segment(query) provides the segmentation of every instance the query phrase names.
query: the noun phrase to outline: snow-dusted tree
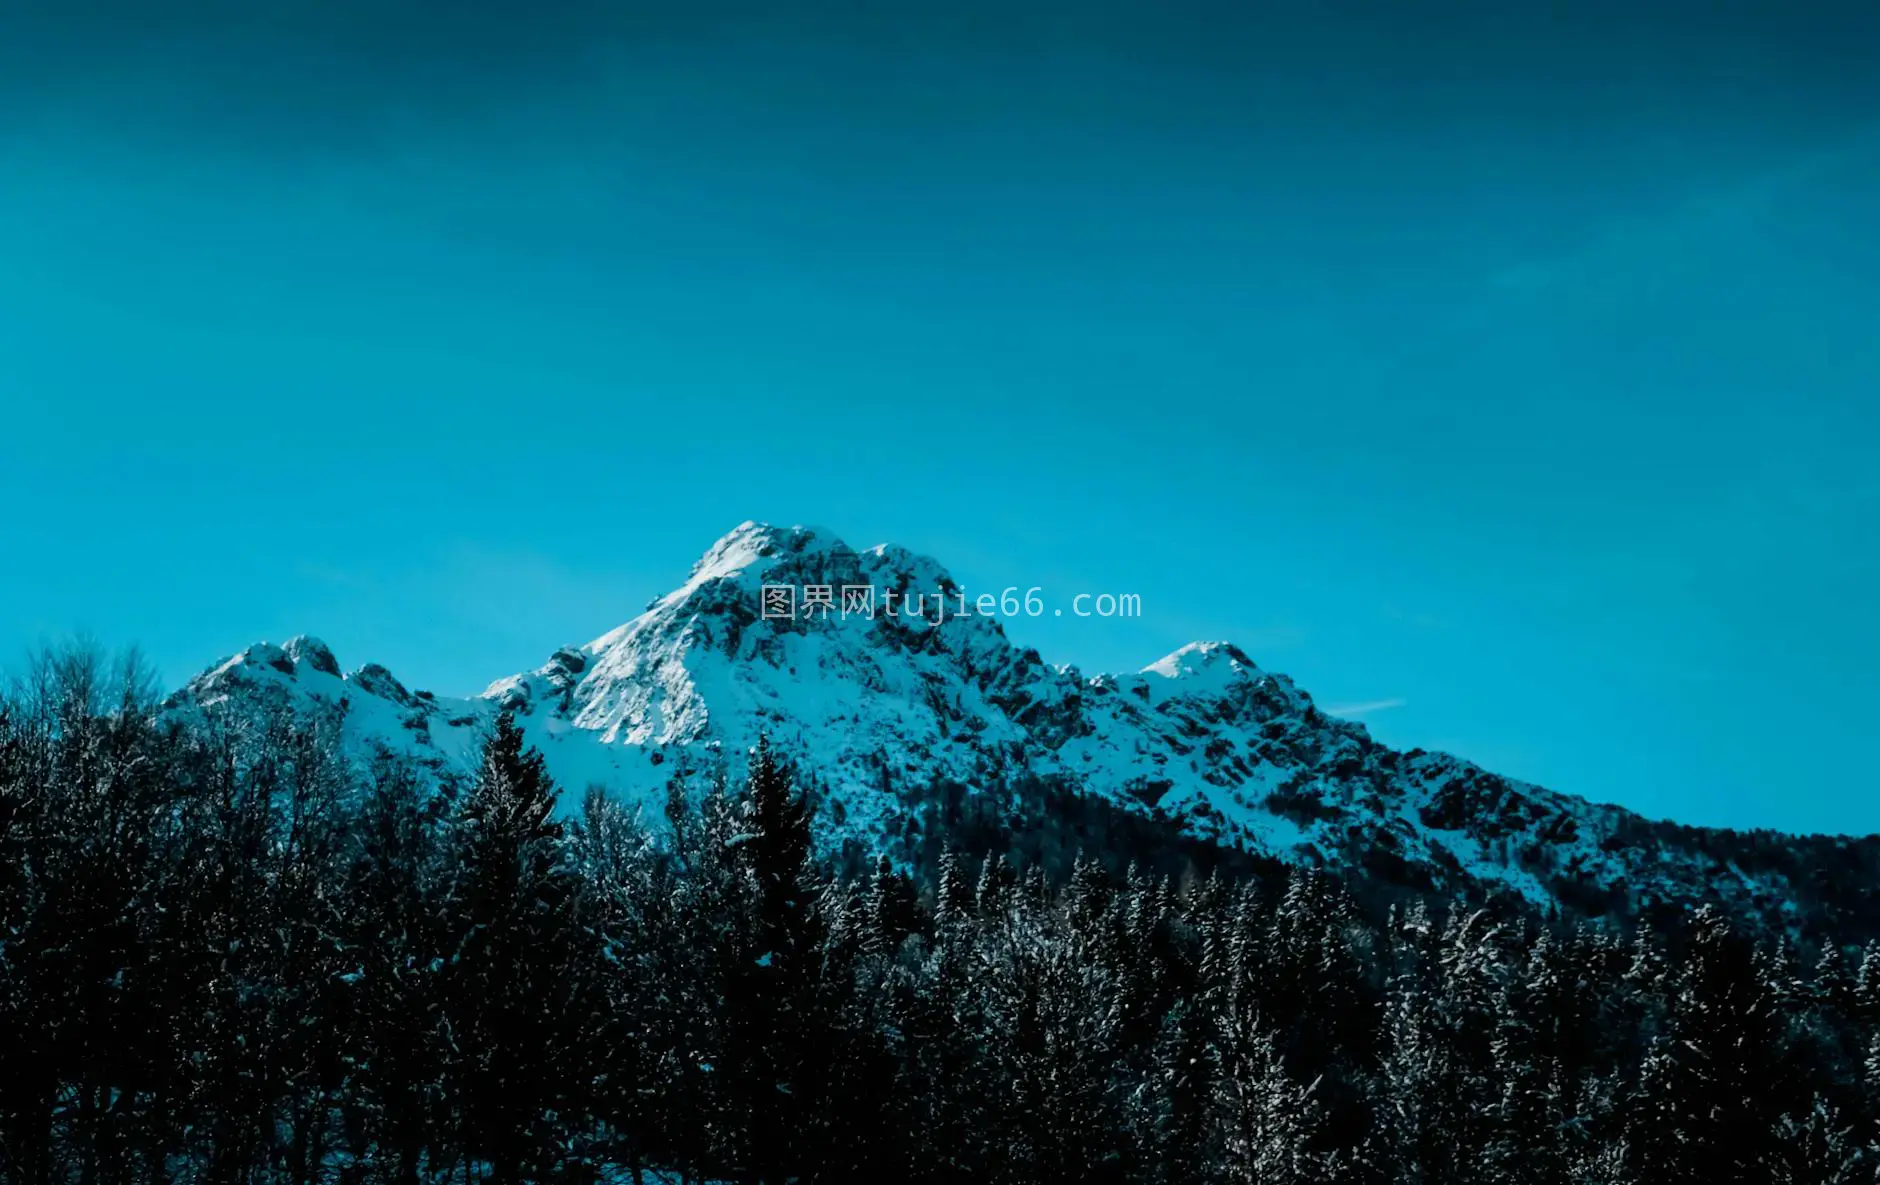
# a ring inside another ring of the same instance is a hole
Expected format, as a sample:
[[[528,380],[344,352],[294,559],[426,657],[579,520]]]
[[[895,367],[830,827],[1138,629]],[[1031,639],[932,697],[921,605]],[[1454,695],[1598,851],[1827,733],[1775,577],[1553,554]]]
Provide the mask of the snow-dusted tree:
[[[971,897],[961,871],[957,852],[950,847],[943,850],[936,869],[934,881],[934,915],[937,923],[943,926],[952,925],[961,920],[970,908]]]
[[[1287,1075],[1273,1034],[1257,1031],[1230,1034],[1214,1084],[1212,1107],[1218,1162],[1211,1167],[1221,1181],[1234,1185],[1318,1185],[1326,1179],[1323,1158],[1310,1150],[1319,1119],[1314,1083],[1300,1084]]]
[[[437,814],[410,764],[388,758],[377,762],[359,802],[346,871],[341,884],[347,968],[342,974],[350,1017],[345,1032],[344,1055],[356,1095],[348,1104],[357,1136],[353,1155],[385,1165],[385,1176],[397,1185],[416,1185],[425,1149],[438,1134],[434,1125],[441,1100],[443,1057],[439,978],[443,940],[442,887]]]
[[[1874,1162],[1836,1108],[1818,1096],[1804,1112],[1784,1115],[1777,1122],[1768,1178],[1770,1185],[1852,1185],[1874,1181],[1876,1175]]]
[[[918,895],[914,882],[908,874],[895,868],[886,855],[879,857],[864,903],[867,926],[861,941],[863,948],[875,954],[896,951],[918,923]]]
[[[1691,936],[1671,982],[1665,1034],[1648,1055],[1632,1107],[1631,1140],[1650,1179],[1667,1184],[1720,1185],[1768,1181],[1777,1121],[1790,1088],[1780,1048],[1785,1022],[1755,947],[1715,911],[1705,907],[1694,916]]]
[[[794,1176],[802,1148],[803,1108],[820,1091],[824,1069],[814,1045],[819,1021],[817,991],[821,935],[816,872],[811,863],[810,809],[765,737],[754,749],[737,819],[741,830],[729,840],[749,887],[750,913],[747,936],[729,947],[735,953],[726,986],[727,1064],[723,1072],[733,1103],[745,1118],[749,1142],[739,1158],[742,1177],[750,1182],[779,1182]]]
[[[974,906],[977,913],[983,918],[996,914],[1006,907],[1017,880],[1002,852],[988,857],[982,864],[974,893]]]
[[[1145,1072],[1128,1093],[1129,1115],[1139,1156],[1152,1180],[1201,1182],[1209,1179],[1214,1167],[1211,1125],[1221,1117],[1221,1100],[1215,1092],[1220,1059],[1213,1026],[1204,1011],[1189,1001],[1179,1001],[1163,1015],[1159,1032],[1149,1052]]]
[[[457,822],[452,855],[454,874],[446,906],[442,1003],[459,1141],[466,1154],[489,1162],[502,1185],[518,1181],[552,1152],[555,1138],[548,1122],[551,1115],[567,1123],[572,1085],[569,1068],[583,1063],[572,1038],[568,993],[581,983],[575,972],[574,882],[555,812],[557,789],[511,714],[499,715],[484,749],[481,766]]]

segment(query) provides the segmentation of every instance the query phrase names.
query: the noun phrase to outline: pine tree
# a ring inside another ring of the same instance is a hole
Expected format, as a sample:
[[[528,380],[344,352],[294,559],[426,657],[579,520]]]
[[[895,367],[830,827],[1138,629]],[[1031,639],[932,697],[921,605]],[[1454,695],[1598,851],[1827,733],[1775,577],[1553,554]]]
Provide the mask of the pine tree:
[[[1178,1001],[1160,1019],[1160,1030],[1151,1046],[1144,1074],[1128,1095],[1130,1123],[1141,1164],[1139,1175],[1154,1180],[1204,1180],[1209,1175],[1211,1150],[1208,1146],[1215,1083],[1216,1047],[1211,1043],[1212,1028],[1188,1001]]]
[[[1843,951],[1837,944],[1830,942],[1823,945],[1810,981],[1810,995],[1814,1004],[1839,1016],[1848,1016],[1852,1011],[1855,979],[1848,971]]]
[[[1864,949],[1853,984],[1851,1005],[1855,1020],[1867,1027],[1880,1026],[1880,941],[1870,941]]]
[[[1122,1169],[1122,1102],[1110,1088],[1119,1031],[1115,978],[1105,969],[1088,964],[1046,928],[1044,912],[1012,909],[1002,921],[981,961],[987,1025],[985,1042],[1004,1108],[993,1114],[986,1138],[1007,1151],[995,1180],[1071,1183],[1113,1181]]]
[[[1803,1113],[1785,1115],[1778,1121],[1774,1143],[1775,1152],[1767,1179],[1771,1185],[1851,1185],[1872,1181],[1875,1176],[1872,1162],[1834,1108],[1820,1097]]]
[[[358,1095],[353,1109],[363,1145],[355,1151],[373,1153],[389,1163],[388,1176],[397,1185],[416,1185],[423,1151],[433,1138],[443,1061],[440,985],[444,917],[435,816],[411,766],[383,759],[374,771],[353,832],[353,848],[343,884],[346,947],[354,962],[340,977],[349,989],[350,1020],[345,1033],[345,1058]]]
[[[869,937],[863,946],[876,953],[889,953],[897,950],[919,922],[918,899],[913,881],[907,874],[896,869],[886,855],[879,857],[869,888],[865,910],[867,916]]]
[[[1671,987],[1666,1036],[1648,1058],[1636,1106],[1635,1140],[1654,1181],[1700,1185],[1748,1185],[1769,1179],[1774,1129],[1789,1090],[1779,1046],[1783,1026],[1767,971],[1750,941],[1736,933],[1721,915],[1707,907],[1694,916],[1691,938]]]
[[[748,1121],[749,1146],[742,1158],[742,1176],[749,1182],[781,1182],[796,1174],[805,1149],[797,1135],[804,1123],[804,1114],[824,1085],[823,1066],[815,1056],[815,1043],[824,1021],[817,1008],[817,959],[822,929],[815,908],[817,879],[811,866],[810,810],[795,790],[790,771],[777,759],[766,738],[761,737],[752,755],[740,816],[742,830],[731,840],[751,889],[752,913],[748,955],[733,968],[726,1002],[735,1097]]]
[[[572,835],[572,856],[580,872],[579,925],[583,957],[577,969],[586,990],[575,994],[580,1007],[574,1016],[584,1063],[563,1067],[565,1075],[587,1082],[588,1105],[603,1128],[588,1144],[587,1157],[627,1166],[635,1185],[644,1182],[648,1157],[666,1118],[655,1104],[660,1090],[670,1087],[666,1062],[657,1055],[660,1044],[673,1036],[660,1002],[663,968],[653,951],[672,936],[661,923],[655,899],[667,891],[647,836],[617,800],[595,786],[585,796],[581,818]]]
[[[1376,1082],[1378,1125],[1394,1179],[1406,1185],[1438,1185],[1449,1158],[1451,1132],[1445,1127],[1445,1101],[1441,1094],[1450,1079],[1448,1052],[1432,1001],[1411,970],[1398,974],[1387,997],[1383,1025],[1385,1047]]]
[[[1853,963],[1834,935],[1769,935],[1709,911],[1626,934],[1616,918],[1595,933],[1501,900],[1432,917],[1421,897],[1379,919],[1328,874],[1249,872],[1111,877],[1056,834],[992,842],[973,889],[932,832],[899,852],[938,860],[929,919],[906,868],[853,847],[819,863],[805,794],[763,742],[737,795],[720,775],[668,787],[665,828],[647,832],[621,803],[591,790],[565,837],[552,784],[513,716],[500,717],[472,778],[381,759],[359,776],[332,748],[336,719],[246,718],[161,725],[96,662],[76,656],[43,669],[29,694],[0,695],[0,1179],[25,1185],[309,1185],[330,1175],[363,1185],[473,1180],[590,1182],[596,1178],[1006,1185],[1285,1185],[1833,1185],[1874,1180],[1880,1123],[1880,954]],[[1067,796],[1042,790],[1028,819],[1099,819]],[[979,852],[1004,814],[959,809]],[[1790,943],[1822,944],[1812,977],[1799,977]]]
[[[1270,1033],[1236,1034],[1215,1082],[1214,1100],[1219,1167],[1225,1181],[1241,1185],[1317,1185],[1326,1178],[1323,1160],[1308,1150],[1318,1124],[1318,1110],[1314,1094],[1317,1083],[1299,1085],[1286,1074],[1277,1044]]]
[[[974,894],[974,909],[981,918],[988,918],[1005,908],[1010,890],[1017,880],[1001,852],[987,858],[982,863]]]
[[[759,958],[768,966],[800,965],[808,958],[813,877],[809,861],[811,846],[810,815],[807,803],[795,792],[790,771],[778,761],[766,738],[761,737],[753,755],[742,810],[743,831],[736,840],[744,868],[756,888]]]
[[[574,887],[555,813],[557,791],[538,752],[528,746],[511,713],[500,714],[484,750],[481,768],[458,821],[454,855],[456,873],[447,904],[443,1014],[457,1109],[457,1135],[465,1151],[488,1160],[500,1185],[511,1185],[542,1162],[551,1145],[546,1122],[551,1113],[565,1116],[570,1087],[561,1070],[574,1056],[565,1005],[575,960]]]
[[[960,871],[957,853],[950,846],[943,851],[938,863],[935,886],[934,910],[936,922],[943,926],[954,924],[962,919],[970,905],[970,899]]]
[[[1506,977],[1494,1020],[1497,1029],[1490,1049],[1499,1098],[1492,1112],[1492,1130],[1486,1150],[1487,1179],[1499,1185],[1565,1185],[1573,1152],[1564,1139],[1571,1129],[1574,1090],[1561,1052],[1568,1042],[1566,1034],[1575,1021],[1568,971],[1556,942],[1543,931],[1530,947],[1524,972]]]

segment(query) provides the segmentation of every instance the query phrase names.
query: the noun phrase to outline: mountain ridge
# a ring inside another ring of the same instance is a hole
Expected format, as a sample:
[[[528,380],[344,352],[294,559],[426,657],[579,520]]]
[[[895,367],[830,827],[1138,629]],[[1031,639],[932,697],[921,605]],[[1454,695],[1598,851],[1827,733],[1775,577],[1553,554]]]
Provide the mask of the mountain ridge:
[[[1355,868],[1421,889],[1507,891],[1537,906],[1595,913],[1704,899],[1759,913],[1779,924],[1808,891],[1784,870],[1746,869],[1703,838],[1744,834],[1650,822],[1628,811],[1503,777],[1449,754],[1394,750],[1375,741],[1361,723],[1330,716],[1287,676],[1266,670],[1231,642],[1193,642],[1132,673],[1087,675],[1010,642],[996,615],[764,614],[763,586],[874,589],[876,604],[887,594],[956,593],[959,587],[939,562],[887,543],[858,551],[824,529],[745,522],[707,549],[681,584],[634,618],[583,645],[558,648],[541,667],[496,679],[475,697],[445,697],[413,691],[376,663],[347,672],[317,637],[254,645],[198,675],[165,704],[172,713],[328,712],[348,754],[400,753],[445,778],[469,769],[483,731],[499,710],[513,712],[559,782],[576,792],[592,784],[650,806],[674,773],[701,774],[735,760],[761,733],[822,782],[831,836],[876,842],[906,814],[905,788],[947,782],[978,790],[1039,778],[1178,825],[1193,836],[1290,862]],[[1834,837],[1792,837],[1815,846],[1861,842]]]

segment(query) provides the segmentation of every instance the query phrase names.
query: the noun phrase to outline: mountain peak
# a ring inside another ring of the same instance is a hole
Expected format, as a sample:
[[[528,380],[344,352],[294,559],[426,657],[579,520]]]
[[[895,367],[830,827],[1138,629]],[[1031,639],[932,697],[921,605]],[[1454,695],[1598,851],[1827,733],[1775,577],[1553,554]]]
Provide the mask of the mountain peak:
[[[314,670],[336,677],[341,676],[341,669],[333,652],[327,644],[318,638],[303,634],[290,638],[282,647],[283,654],[297,666],[304,664]]]
[[[692,567],[688,584],[694,584],[709,580],[735,577],[749,570],[763,571],[775,557],[847,549],[840,539],[824,528],[800,525],[781,527],[748,519],[717,540]]]
[[[1225,641],[1197,641],[1186,644],[1170,654],[1142,669],[1141,673],[1158,675],[1169,678],[1191,678],[1218,673],[1258,673],[1261,668],[1238,647]]]
[[[172,706],[252,712],[308,709],[338,716],[346,746],[357,756],[392,750],[442,774],[474,768],[476,747],[495,713],[511,710],[562,785],[578,791],[594,784],[649,808],[673,773],[710,769],[742,753],[762,734],[818,778],[837,840],[890,833],[907,808],[900,795],[942,785],[997,792],[1044,782],[1178,821],[1192,832],[1307,863],[1374,846],[1439,878],[1463,870],[1540,900],[1550,893],[1537,870],[1568,866],[1577,878],[1621,874],[1597,845],[1619,826],[1616,812],[1498,777],[1456,759],[1393,751],[1373,741],[1360,725],[1324,716],[1305,692],[1228,641],[1195,641],[1133,673],[1086,677],[1009,641],[997,616],[948,613],[938,620],[879,612],[886,593],[956,596],[962,591],[936,561],[891,543],[856,551],[827,529],[746,521],[716,541],[692,567],[686,581],[635,618],[582,647],[563,647],[538,668],[496,680],[476,698],[453,699],[410,690],[386,669],[370,663],[344,676],[330,648],[313,636],[256,645],[191,681]],[[808,586],[871,586],[875,612],[801,614]],[[793,616],[767,611],[762,585],[785,585],[797,599]]]
[[[202,673],[166,703],[166,710],[254,721],[298,712],[325,719],[346,754],[362,762],[389,751],[444,782],[471,774],[492,718],[510,710],[574,805],[588,787],[601,787],[657,820],[661,793],[673,775],[736,776],[739,757],[761,734],[814,778],[828,842],[875,844],[913,835],[936,794],[987,794],[989,803],[1064,802],[1063,790],[1174,824],[1190,834],[1298,864],[1341,863],[1422,891],[1486,884],[1565,909],[1631,892],[1670,901],[1695,883],[1750,905],[1787,899],[1779,870],[1714,880],[1707,848],[1637,844],[1647,824],[1628,813],[1498,776],[1450,755],[1394,750],[1372,739],[1361,724],[1327,716],[1285,675],[1265,670],[1228,641],[1195,641],[1132,673],[1086,677],[1009,641],[997,616],[950,615],[939,621],[836,612],[806,619],[766,613],[761,585],[806,586],[868,584],[878,593],[960,593],[938,562],[889,543],[856,552],[824,528],[745,522],[714,543],[680,586],[634,619],[583,647],[563,647],[536,669],[497,680],[473,699],[412,690],[371,662],[343,675],[330,647],[311,635],[255,645]]]

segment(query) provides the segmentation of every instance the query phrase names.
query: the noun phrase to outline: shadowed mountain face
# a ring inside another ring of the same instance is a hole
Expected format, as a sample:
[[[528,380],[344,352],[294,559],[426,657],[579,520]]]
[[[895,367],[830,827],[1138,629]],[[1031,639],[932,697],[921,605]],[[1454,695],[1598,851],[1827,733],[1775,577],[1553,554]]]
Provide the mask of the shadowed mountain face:
[[[410,757],[443,779],[467,770],[494,715],[511,709],[560,784],[576,790],[593,785],[651,809],[674,772],[709,775],[765,736],[821,783],[825,837],[873,845],[898,829],[916,796],[944,784],[983,794],[1042,783],[1172,822],[1196,837],[1286,860],[1342,867],[1417,890],[1502,890],[1542,906],[1598,915],[1715,900],[1774,924],[1871,928],[1864,870],[1879,862],[1869,840],[1781,837],[1681,828],[1497,776],[1450,755],[1392,750],[1373,741],[1362,725],[1325,715],[1305,692],[1228,642],[1195,642],[1133,673],[1087,675],[1010,644],[996,614],[978,613],[939,563],[888,545],[857,551],[820,529],[745,523],[710,547],[682,584],[624,625],[462,700],[410,689],[376,663],[346,673],[327,646],[309,637],[255,645],[198,676],[168,701],[175,714],[238,717],[282,711],[332,720],[346,752],[363,761],[384,750]],[[789,608],[765,600],[765,588],[788,590]]]

